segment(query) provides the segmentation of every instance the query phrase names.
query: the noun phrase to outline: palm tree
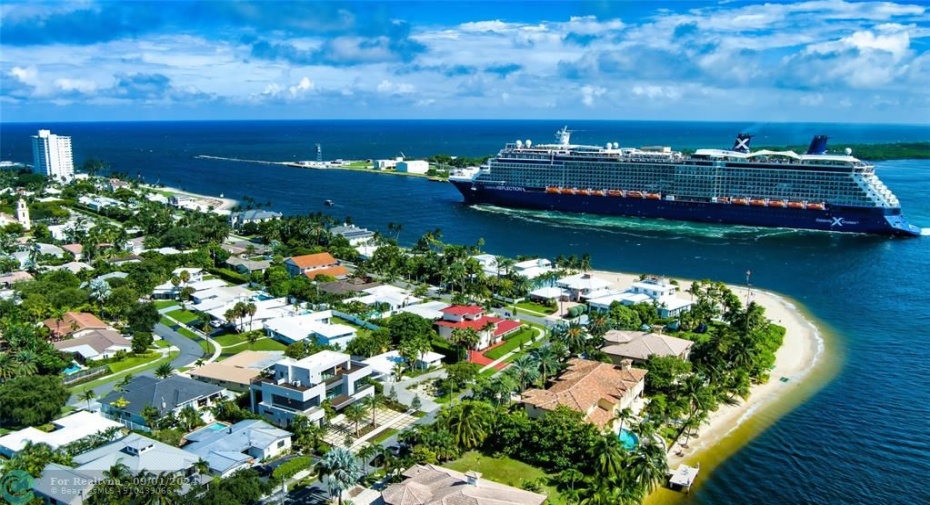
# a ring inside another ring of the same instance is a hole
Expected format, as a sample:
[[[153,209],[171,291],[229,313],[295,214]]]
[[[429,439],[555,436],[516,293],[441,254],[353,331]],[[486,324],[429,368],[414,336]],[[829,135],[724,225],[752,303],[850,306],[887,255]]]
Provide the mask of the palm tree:
[[[195,464],[194,462],[193,468],[201,475],[205,476],[209,474],[210,468],[209,463],[205,460],[201,458]]]
[[[87,402],[87,409],[90,410],[90,402],[96,398],[96,394],[93,389],[89,388],[85,388],[79,395],[79,400]]]
[[[200,367],[204,365],[205,364],[205,360],[202,358],[198,358],[195,363],[196,368],[197,367]]]
[[[353,403],[346,408],[343,413],[347,421],[355,423],[355,435],[357,439],[359,435],[359,424],[367,415],[363,407],[358,403]]]
[[[249,346],[250,351],[252,346],[259,338],[259,334],[255,331],[249,331],[246,336]],[[251,323],[250,326],[251,328]]]
[[[26,376],[35,375],[38,370],[38,356],[33,350],[25,349],[18,352],[13,359],[15,361],[16,373],[17,376]]]
[[[257,307],[254,303],[250,302],[246,304],[245,309],[246,313],[250,316],[250,324],[249,329],[252,330],[252,323],[254,316],[257,312]]]
[[[619,476],[623,467],[625,456],[624,450],[617,437],[612,432],[601,436],[597,440],[593,447],[591,456],[595,459],[596,463],[595,467],[598,474],[602,479],[607,479]]]
[[[476,401],[466,401],[442,412],[441,416],[455,443],[460,447],[470,449],[480,446],[488,435],[491,427],[491,411],[488,404]]]
[[[372,420],[371,422],[372,426],[375,426],[375,418],[376,410],[381,407],[385,406],[386,402],[384,396],[376,394],[374,394],[364,399],[363,400],[363,404],[371,410]]]
[[[133,374],[130,373],[123,377],[123,378],[114,388],[120,391],[126,391],[129,385],[130,385],[134,378]]]
[[[360,475],[357,459],[347,449],[337,446],[328,452],[317,464],[317,472],[322,482],[327,486],[331,498],[338,498],[339,505],[343,504],[342,492],[358,482]]]
[[[121,503],[127,496],[131,496],[131,489],[133,476],[128,466],[120,459],[107,470],[103,471],[103,481],[97,484],[92,490],[88,501],[91,503]]]
[[[366,477],[368,477],[369,469],[373,460],[376,456],[380,454],[380,446],[378,445],[367,444],[358,451],[357,455],[361,462]]]
[[[450,335],[450,343],[459,346],[465,356],[468,361],[470,349],[474,348],[480,342],[481,338],[477,331],[472,328],[455,328]]]
[[[188,502],[180,493],[183,481],[174,475],[164,472],[154,475],[146,471],[144,471],[134,479],[136,490],[135,495],[142,498],[134,502],[140,505],[177,505]]]
[[[558,356],[553,348],[547,345],[547,346],[537,348],[532,353],[539,365],[543,387],[550,376],[555,375],[560,367]]]
[[[619,429],[618,433],[622,433],[623,427],[624,422],[632,418],[634,414],[630,408],[624,408],[615,413],[614,419],[620,421]]]
[[[238,314],[234,308],[229,308],[224,313],[224,319],[228,322],[235,323],[235,319],[237,318]],[[238,325],[236,327],[237,333],[239,330]]]
[[[166,362],[158,366],[155,371],[155,375],[157,378],[164,379],[168,377],[172,374],[174,370],[171,365],[171,364]]]
[[[667,460],[665,450],[657,444],[650,441],[650,443],[643,443],[638,446],[629,459],[629,463],[628,472],[632,479],[647,492],[651,491],[654,487],[661,484],[667,476],[668,468]]]
[[[526,389],[527,385],[536,381],[539,375],[539,363],[530,354],[524,354],[517,357],[511,364],[507,371],[513,375],[517,382],[521,393]]]

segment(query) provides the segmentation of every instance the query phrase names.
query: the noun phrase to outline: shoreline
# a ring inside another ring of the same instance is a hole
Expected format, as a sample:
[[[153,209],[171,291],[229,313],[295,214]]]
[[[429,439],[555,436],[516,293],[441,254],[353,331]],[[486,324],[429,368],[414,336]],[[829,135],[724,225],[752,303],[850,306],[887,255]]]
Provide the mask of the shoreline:
[[[764,307],[766,316],[772,323],[783,326],[786,330],[782,345],[776,353],[776,361],[768,382],[752,386],[749,398],[734,406],[722,405],[709,415],[708,419],[688,442],[688,448],[682,448],[679,442],[669,449],[668,460],[669,468],[673,470],[683,463],[692,466],[701,464],[701,472],[692,490],[697,489],[715,467],[773,424],[783,415],[791,411],[827,381],[810,381],[811,377],[826,372],[825,380],[836,367],[824,367],[827,360],[823,359],[827,345],[824,333],[796,301],[770,291],[753,289],[751,300]],[[589,272],[619,287],[625,287],[638,280],[638,275],[613,271],[593,270]],[[663,488],[659,488],[646,499],[646,503],[670,503],[682,500],[688,495]],[[748,288],[729,284],[729,288],[745,303]],[[694,281],[685,279],[674,279],[679,282],[680,294]],[[788,377],[788,382],[781,382],[781,377]],[[681,457],[675,454],[679,450],[683,451]]]

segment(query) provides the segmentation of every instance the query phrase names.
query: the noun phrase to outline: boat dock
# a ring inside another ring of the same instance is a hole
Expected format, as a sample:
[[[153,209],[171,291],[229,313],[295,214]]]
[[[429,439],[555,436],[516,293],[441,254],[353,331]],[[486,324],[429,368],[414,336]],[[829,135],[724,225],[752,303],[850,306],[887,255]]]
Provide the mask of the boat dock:
[[[692,467],[685,465],[680,465],[676,471],[670,473],[669,482],[669,487],[673,490],[678,490],[687,493],[689,492],[692,485],[698,474],[700,467],[700,463],[696,467]]]

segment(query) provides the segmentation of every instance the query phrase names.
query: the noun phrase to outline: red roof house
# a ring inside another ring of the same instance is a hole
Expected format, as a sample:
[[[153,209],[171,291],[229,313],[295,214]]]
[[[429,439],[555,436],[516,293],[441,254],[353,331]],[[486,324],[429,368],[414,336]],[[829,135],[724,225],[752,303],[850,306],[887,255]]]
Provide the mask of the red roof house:
[[[449,340],[454,330],[468,328],[477,331],[481,339],[476,348],[478,350],[484,349],[500,342],[505,336],[518,330],[522,326],[519,322],[486,315],[483,308],[473,305],[466,306],[454,305],[440,310],[443,314],[443,318],[436,322],[437,331],[442,338]]]

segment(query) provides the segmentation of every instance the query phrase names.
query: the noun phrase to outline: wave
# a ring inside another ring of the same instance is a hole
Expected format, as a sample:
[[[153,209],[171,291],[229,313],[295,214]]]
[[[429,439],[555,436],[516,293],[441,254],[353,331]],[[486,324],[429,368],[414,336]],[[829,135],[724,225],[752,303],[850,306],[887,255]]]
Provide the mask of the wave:
[[[595,229],[600,232],[638,236],[643,238],[653,237],[658,233],[671,236],[666,239],[699,238],[724,239],[741,239],[756,240],[774,237],[796,235],[798,230],[782,228],[759,227],[733,224],[721,225],[683,221],[656,219],[645,219],[630,217],[565,213],[554,211],[544,211],[499,207],[491,205],[475,205],[471,207],[477,210],[548,225],[553,227],[576,229],[580,227]]]
[[[920,231],[920,235],[923,236],[930,236],[930,228],[922,228]]]

